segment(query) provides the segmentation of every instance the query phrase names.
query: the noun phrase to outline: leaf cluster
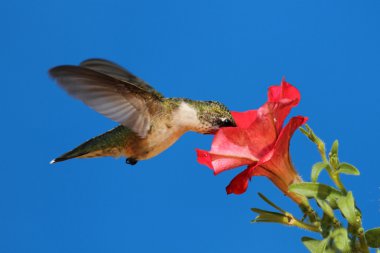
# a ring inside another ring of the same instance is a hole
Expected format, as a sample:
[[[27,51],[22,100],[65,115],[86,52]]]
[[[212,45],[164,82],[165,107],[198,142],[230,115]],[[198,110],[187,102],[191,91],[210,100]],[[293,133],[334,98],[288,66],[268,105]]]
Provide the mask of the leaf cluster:
[[[252,222],[272,222],[300,228],[319,233],[321,238],[317,239],[308,237],[303,237],[302,242],[310,252],[318,253],[327,252],[369,252],[369,247],[374,248],[380,248],[380,227],[371,229],[365,231],[362,226],[362,218],[360,210],[357,206],[352,192],[346,190],[340,178],[341,174],[358,176],[360,173],[356,167],[346,162],[340,162],[338,155],[339,143],[335,140],[327,156],[324,142],[316,136],[308,125],[304,128],[299,128],[312,142],[316,144],[318,150],[321,155],[322,161],[316,163],[312,166],[311,173],[311,182],[303,182],[294,184],[289,187],[288,191],[304,197],[308,200],[300,207],[304,214],[304,218],[298,219],[275,204],[263,195],[259,194],[262,199],[277,210],[279,212],[273,212],[255,208],[251,209],[259,215]],[[331,179],[333,186],[323,184],[318,182],[318,178],[322,171],[326,171]],[[309,201],[315,201],[319,209],[317,212],[310,206]]]

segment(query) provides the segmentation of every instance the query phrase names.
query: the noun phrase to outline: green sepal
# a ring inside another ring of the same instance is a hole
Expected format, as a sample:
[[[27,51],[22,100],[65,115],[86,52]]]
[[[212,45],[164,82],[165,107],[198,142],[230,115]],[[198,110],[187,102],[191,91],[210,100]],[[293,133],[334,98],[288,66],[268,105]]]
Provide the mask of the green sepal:
[[[372,248],[380,248],[380,227],[375,228],[371,229],[370,229],[365,232],[365,236],[368,246]]]
[[[285,213],[285,211],[281,208],[268,199],[265,195],[259,192],[258,194],[260,198],[261,198],[267,203],[274,208],[282,213]]]
[[[316,142],[316,138],[317,138],[315,134],[311,128],[306,124],[304,126],[305,128],[300,127],[299,130],[307,137],[313,142],[315,143]]]
[[[347,219],[348,223],[355,227],[357,221],[355,209],[355,204],[353,196],[351,191],[349,192],[348,192],[346,196],[342,196],[337,199],[337,203],[338,207],[341,211],[345,218]]]
[[[311,178],[312,182],[316,182],[322,170],[328,166],[329,165],[323,162],[318,162],[316,163],[312,166]]]
[[[334,248],[338,250],[338,252],[348,253],[351,252],[350,241],[347,230],[344,228],[338,228],[331,233],[330,237],[333,241],[333,244]]]
[[[289,222],[288,217],[281,213],[273,212],[260,209],[256,208],[252,208],[250,209],[254,212],[259,214],[258,215],[255,219],[251,221],[252,223],[259,222],[271,222],[278,223],[282,224],[289,225]]]
[[[340,173],[351,175],[360,175],[360,171],[354,166],[348,163],[340,163],[339,167],[338,168],[337,172]]]
[[[301,132],[303,134],[308,137],[309,137],[309,131],[308,131],[305,129],[301,127],[299,127],[299,129]]]
[[[334,212],[332,208],[330,206],[328,202],[322,199],[316,198],[316,200],[318,204],[326,215],[331,218],[333,219],[334,217]]]
[[[304,182],[302,183],[298,183],[290,185],[289,190],[290,191],[304,196],[310,198],[318,198],[322,200],[326,200],[329,204],[331,208],[336,209],[337,207],[336,200],[343,195],[336,189],[327,185],[319,183],[312,183]]]
[[[335,140],[332,145],[330,152],[330,156],[335,155],[337,156],[338,154],[338,150],[339,144],[338,140]]]

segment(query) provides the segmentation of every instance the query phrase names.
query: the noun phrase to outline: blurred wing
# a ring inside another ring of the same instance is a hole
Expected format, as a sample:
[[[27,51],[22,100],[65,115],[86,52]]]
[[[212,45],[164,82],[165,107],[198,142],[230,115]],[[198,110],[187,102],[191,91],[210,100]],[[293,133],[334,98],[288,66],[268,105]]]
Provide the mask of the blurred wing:
[[[155,94],[159,97],[164,97],[160,93],[147,83],[119,65],[109,61],[101,59],[89,59],[80,63],[80,66],[97,71],[98,72],[108,75],[115,78],[115,79],[122,80],[126,82],[134,84],[142,89]]]
[[[151,114],[153,109],[157,109],[160,105],[160,98],[154,94],[146,91],[135,85],[95,71],[90,69],[77,66],[58,66],[49,71],[50,75],[58,82],[58,84],[72,96],[81,100],[90,107],[105,116],[128,127],[141,137],[145,137],[151,126]]]

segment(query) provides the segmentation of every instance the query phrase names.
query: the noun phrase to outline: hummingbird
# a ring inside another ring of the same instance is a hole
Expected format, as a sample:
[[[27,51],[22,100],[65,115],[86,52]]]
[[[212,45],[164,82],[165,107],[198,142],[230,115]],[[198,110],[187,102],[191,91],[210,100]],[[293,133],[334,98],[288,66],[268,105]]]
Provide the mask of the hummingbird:
[[[94,110],[120,124],[120,125],[106,132],[87,141],[70,151],[54,159],[49,163],[55,163],[74,158],[88,158],[109,156],[114,157],[126,157],[126,164],[135,165],[138,161],[149,159],[159,154],[171,146],[186,132],[192,131],[204,134],[212,134],[222,127],[232,127],[237,126],[227,107],[220,102],[212,101],[198,101],[185,98],[166,98],[147,83],[124,68],[110,61],[101,59],[89,59],[82,62],[78,66],[72,65],[64,65],[55,67],[49,70],[50,76],[70,95],[80,100]]]

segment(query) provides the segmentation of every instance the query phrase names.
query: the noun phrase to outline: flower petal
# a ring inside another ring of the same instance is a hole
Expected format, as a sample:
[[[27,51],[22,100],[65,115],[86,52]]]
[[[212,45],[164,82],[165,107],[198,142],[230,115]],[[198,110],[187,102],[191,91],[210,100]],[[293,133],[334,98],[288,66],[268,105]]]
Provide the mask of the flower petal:
[[[262,164],[262,165],[282,179],[287,186],[288,186],[293,183],[293,182],[298,175],[293,166],[291,161],[289,152],[290,140],[295,131],[303,124],[307,121],[306,117],[298,116],[292,118],[281,132],[278,138],[274,147],[274,152],[270,160]],[[287,187],[284,189],[280,189],[287,193]]]
[[[278,137],[281,125],[291,108],[290,102],[280,103],[267,102],[258,110],[253,110],[242,113],[234,113],[238,124],[244,127],[221,128],[215,135],[210,152],[198,152],[198,161],[203,164],[214,170],[215,174],[244,165],[249,165],[263,159],[265,155],[268,161],[268,154],[272,149]],[[247,127],[252,119],[256,119]],[[280,118],[277,121],[276,117]]]
[[[250,111],[242,112],[236,112],[232,111],[231,113],[237,125],[237,127],[243,128],[247,128],[248,127],[256,120],[257,114],[257,110],[248,110]]]
[[[213,169],[215,174],[217,174],[226,170],[234,168],[244,165],[252,164],[260,159],[252,151],[252,149],[249,144],[249,138],[247,135],[247,129],[243,129],[238,127],[232,128],[223,128],[218,131],[215,135],[210,152],[207,153],[207,158],[205,153],[200,153],[203,157],[199,158],[199,155],[197,160]]]
[[[300,100],[300,94],[298,90],[293,86],[289,83],[288,83],[283,79],[280,86],[273,86],[268,89],[268,102],[266,103],[266,107],[262,106],[262,111],[266,111],[266,113],[273,113],[273,118],[275,122],[277,131],[279,133],[287,116],[292,108],[298,104]],[[263,113],[265,112],[260,112]]]
[[[196,148],[197,157],[197,161],[201,164],[205,165],[212,169],[213,169],[212,161],[211,156],[209,153],[209,152],[203,150],[197,149]]]
[[[226,188],[227,195],[232,193],[237,194],[241,194],[245,192],[248,187],[248,184],[250,179],[248,173],[249,169],[247,167],[247,169],[240,173],[236,176],[233,179],[230,183]]]
[[[288,193],[288,186],[292,183],[300,179],[291,162],[289,151],[290,140],[293,134],[298,127],[306,122],[307,118],[299,116],[291,119],[287,125],[283,128],[284,122],[291,109],[299,103],[300,98],[300,94],[298,90],[283,79],[281,85],[270,87],[268,91],[268,101],[257,110],[252,110],[240,113],[238,112],[231,112],[238,127],[226,128],[222,128],[216,133],[212,144],[211,151],[197,150],[198,157],[198,161],[214,170],[215,174],[244,165],[248,165],[248,167],[234,178],[226,188],[227,193],[241,194],[245,192],[248,186],[250,179],[254,176],[266,176],[283,192],[298,203],[301,202],[299,198]]]
[[[294,102],[293,106],[297,105],[299,103],[301,96],[299,91],[293,86],[289,83],[285,81],[285,77],[283,79],[280,86],[271,86],[268,90],[268,102],[278,102],[282,100],[289,100]]]
[[[197,161],[202,164],[207,166],[211,169],[213,170],[215,175],[220,173],[226,170],[232,169],[243,165],[249,164],[253,162],[252,160],[240,157],[236,157],[232,156],[231,157],[224,155],[213,154],[213,153],[202,150],[196,149],[197,155]]]
[[[248,186],[249,180],[254,176],[263,176],[267,177],[284,193],[293,199],[298,203],[301,199],[288,193],[288,188],[290,184],[300,180],[299,176],[292,164],[289,153],[289,146],[291,137],[298,128],[307,121],[307,117],[298,116],[292,118],[280,134],[278,139],[272,150],[267,152],[257,163],[253,164],[234,178],[226,188],[227,193],[241,194],[245,192]]]
[[[253,176],[268,176],[268,172],[269,174],[270,172],[264,170],[257,164],[249,166],[246,169],[233,178],[230,183],[226,188],[227,195],[232,193],[237,194],[241,194],[245,192],[247,190],[249,181],[250,181]]]

